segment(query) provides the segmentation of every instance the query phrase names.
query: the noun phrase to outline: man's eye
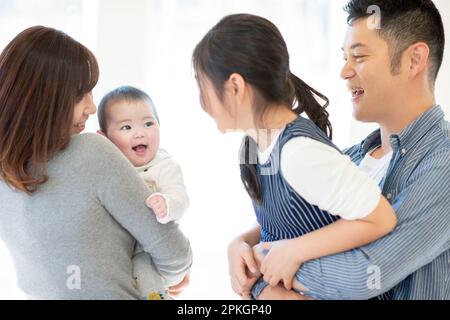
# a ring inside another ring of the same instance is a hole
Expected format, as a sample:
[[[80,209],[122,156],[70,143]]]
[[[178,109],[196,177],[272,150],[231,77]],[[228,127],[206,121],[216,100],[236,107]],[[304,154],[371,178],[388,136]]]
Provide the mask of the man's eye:
[[[125,125],[121,127],[120,130],[126,131],[131,130],[131,126],[127,125]]]
[[[360,62],[367,56],[359,55],[355,55],[354,58],[356,62]]]
[[[150,127],[154,125],[154,122],[150,121],[145,123],[145,127]]]

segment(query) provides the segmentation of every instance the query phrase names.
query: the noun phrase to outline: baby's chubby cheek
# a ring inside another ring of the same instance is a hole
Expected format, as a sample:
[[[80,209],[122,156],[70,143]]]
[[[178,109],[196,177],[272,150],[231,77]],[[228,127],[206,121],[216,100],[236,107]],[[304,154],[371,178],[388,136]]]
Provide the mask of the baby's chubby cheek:
[[[158,133],[152,136],[149,142],[149,150],[151,154],[152,159],[155,157],[160,147],[160,140],[159,131]]]

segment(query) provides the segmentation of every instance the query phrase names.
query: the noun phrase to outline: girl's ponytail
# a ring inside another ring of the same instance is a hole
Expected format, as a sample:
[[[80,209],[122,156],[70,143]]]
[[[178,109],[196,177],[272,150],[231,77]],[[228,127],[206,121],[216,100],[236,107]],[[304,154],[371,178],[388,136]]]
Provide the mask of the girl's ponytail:
[[[290,72],[289,73],[288,81],[290,93],[287,95],[290,99],[289,103],[294,106],[297,103],[297,107],[292,110],[300,116],[304,111],[309,119],[315,123],[317,127],[321,129],[331,140],[332,136],[332,127],[329,118],[329,113],[325,110],[329,103],[329,99],[325,96],[311,87],[302,80]],[[247,135],[242,144],[240,152],[240,165],[241,179],[246,190],[252,199],[259,203],[262,201],[261,188],[257,172],[257,146],[255,141]],[[326,102],[323,106],[316,100],[316,96]]]
[[[261,187],[257,172],[257,144],[251,137],[247,136],[243,140],[239,154],[240,159],[239,160],[241,179],[247,192],[253,200],[260,204],[262,200]]]
[[[305,112],[309,119],[315,123],[331,140],[332,138],[332,126],[329,120],[329,113],[325,110],[329,104],[329,99],[325,96],[311,87],[298,77],[293,74],[289,70],[289,82],[291,91],[295,97],[294,105],[297,100],[297,107],[293,111],[299,115]],[[316,97],[318,97],[326,103],[323,106],[317,101]]]

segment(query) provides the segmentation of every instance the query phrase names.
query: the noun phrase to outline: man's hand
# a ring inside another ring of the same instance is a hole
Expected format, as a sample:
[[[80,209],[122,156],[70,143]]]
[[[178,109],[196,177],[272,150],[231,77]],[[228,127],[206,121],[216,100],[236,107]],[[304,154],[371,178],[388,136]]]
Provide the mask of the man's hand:
[[[150,196],[146,201],[147,206],[153,209],[157,217],[157,218],[161,219],[166,217],[167,213],[167,207],[166,202],[163,196],[159,195],[153,195],[155,196]]]
[[[265,254],[269,251],[263,248],[263,243],[260,243],[252,247],[253,253],[253,255],[258,269],[256,273],[248,273],[251,275],[258,278],[262,276],[261,270],[261,266],[264,259],[265,259]]]
[[[228,250],[229,273],[232,289],[240,296],[244,299],[250,299],[251,297],[250,293],[253,286],[259,278],[257,275],[259,271],[254,257],[252,248],[245,242],[239,239],[236,239],[230,243]],[[249,270],[251,274],[248,274]]]

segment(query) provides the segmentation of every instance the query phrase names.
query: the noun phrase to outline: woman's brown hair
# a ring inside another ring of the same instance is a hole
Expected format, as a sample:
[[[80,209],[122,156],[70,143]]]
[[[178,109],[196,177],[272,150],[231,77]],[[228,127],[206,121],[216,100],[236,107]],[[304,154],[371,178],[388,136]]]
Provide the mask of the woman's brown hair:
[[[69,143],[75,105],[96,86],[99,74],[98,65],[95,57],[91,51],[61,31],[41,26],[36,26],[25,30],[16,36],[7,46],[0,55],[0,178],[13,188],[30,194],[37,190],[38,186],[46,182],[46,163],[59,151],[65,148]]]

